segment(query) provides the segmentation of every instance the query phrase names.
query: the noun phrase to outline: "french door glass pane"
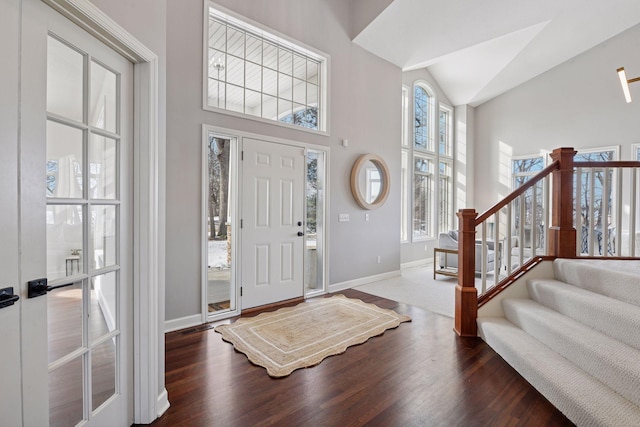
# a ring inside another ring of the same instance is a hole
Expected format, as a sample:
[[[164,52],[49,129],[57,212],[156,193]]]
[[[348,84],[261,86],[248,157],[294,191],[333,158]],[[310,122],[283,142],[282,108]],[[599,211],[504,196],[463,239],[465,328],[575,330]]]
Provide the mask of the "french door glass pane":
[[[117,156],[117,143],[114,139],[94,134],[91,134],[90,140],[89,157],[89,196],[93,199],[116,199],[117,178],[116,162]]]
[[[113,132],[117,132],[117,78],[116,74],[96,63],[92,61],[91,66],[91,96],[89,102],[89,124],[98,128]]]
[[[82,206],[78,205],[48,205],[46,214],[47,246],[47,276],[49,280],[53,280],[81,273],[84,271],[82,259],[83,239],[83,219]]]
[[[96,340],[108,333],[114,331],[117,327],[116,305],[117,297],[117,279],[116,272],[112,272],[107,274],[96,276],[91,279],[91,296],[90,309],[89,332],[89,338],[91,342]]]
[[[65,427],[74,426],[83,419],[83,370],[82,357],[78,357],[49,373],[49,423],[50,427]]]
[[[63,43],[52,37],[48,37],[47,50],[47,112],[80,122],[83,122],[83,88],[84,66],[84,56]]]
[[[116,244],[117,240],[116,235],[117,228],[116,215],[116,207],[112,205],[110,206],[91,206],[91,232],[93,240],[90,262],[93,269],[98,269],[115,265],[117,263],[116,256]]]
[[[112,338],[100,344],[92,349],[91,368],[92,400],[92,410],[96,410],[101,405],[116,393],[116,354],[118,338]]]
[[[82,281],[78,281],[67,287],[56,289],[48,293],[47,298],[48,354],[48,362],[51,363],[76,350],[82,346],[83,292]]]
[[[46,163],[47,172],[46,192],[48,197],[67,198],[82,198],[83,168],[83,132],[79,129],[48,120],[47,124]]]

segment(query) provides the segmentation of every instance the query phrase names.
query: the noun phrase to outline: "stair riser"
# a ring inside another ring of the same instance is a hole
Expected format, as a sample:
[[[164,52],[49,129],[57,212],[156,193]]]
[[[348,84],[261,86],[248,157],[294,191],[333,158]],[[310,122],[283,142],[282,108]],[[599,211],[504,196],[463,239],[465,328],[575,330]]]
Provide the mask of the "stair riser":
[[[637,425],[640,418],[640,408],[633,404],[532,337],[503,318],[485,318],[478,321],[478,329],[481,337],[531,384],[574,423],[579,426],[628,426]]]
[[[554,264],[554,274],[556,279],[573,285],[635,305],[640,307],[640,261],[616,261],[555,259]]]
[[[506,318],[514,324],[548,347],[567,359],[581,369],[587,372],[635,404],[640,406],[640,351],[591,329],[530,300],[503,300],[503,306]]]
[[[554,280],[538,280],[528,280],[527,287],[531,299],[553,310],[591,327],[611,337],[640,350],[640,307],[626,303],[561,282]]]

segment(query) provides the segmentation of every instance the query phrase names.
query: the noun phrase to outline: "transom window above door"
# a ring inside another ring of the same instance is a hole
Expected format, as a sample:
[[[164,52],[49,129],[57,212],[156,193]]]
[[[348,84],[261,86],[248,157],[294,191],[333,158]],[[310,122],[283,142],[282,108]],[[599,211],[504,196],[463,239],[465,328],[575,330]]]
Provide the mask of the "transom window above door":
[[[327,57],[284,38],[250,24],[210,4],[207,8],[207,24],[205,28],[206,62],[204,108],[213,111],[223,110],[230,114],[240,114],[246,117],[322,132],[326,131],[326,91]]]

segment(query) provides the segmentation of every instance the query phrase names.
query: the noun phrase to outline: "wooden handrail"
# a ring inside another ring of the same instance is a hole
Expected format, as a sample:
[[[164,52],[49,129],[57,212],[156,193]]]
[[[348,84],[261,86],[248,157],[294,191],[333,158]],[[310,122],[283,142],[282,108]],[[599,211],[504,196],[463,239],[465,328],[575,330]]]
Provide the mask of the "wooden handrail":
[[[476,227],[488,219],[497,212],[528,190],[554,171],[559,167],[559,161],[554,161],[548,166],[525,183],[508,195],[502,200],[476,218]]]
[[[550,155],[552,163],[492,207],[480,215],[473,209],[461,209],[457,212],[459,236],[458,257],[459,267],[455,298],[455,315],[454,330],[461,336],[476,336],[477,332],[476,320],[478,307],[488,302],[540,262],[560,258],[575,258],[577,250],[576,243],[577,234],[574,224],[574,182],[576,178],[576,169],[581,168],[607,169],[640,168],[640,161],[574,161],[577,152],[571,147],[562,147],[554,150]],[[546,255],[539,256],[535,254],[518,269],[509,271],[510,275],[492,287],[488,292],[478,296],[475,281],[475,253],[476,247],[475,236],[478,228],[494,215],[500,215],[500,211],[533,187],[552,174],[551,203],[551,218],[547,218],[545,241],[547,246]],[[638,259],[638,257],[623,257],[617,256],[616,259]],[[635,180],[636,172],[632,174]],[[612,258],[607,256],[601,259]]]
[[[596,161],[578,161],[573,163],[576,168],[580,167],[583,168],[596,168],[600,169],[609,168],[619,168],[640,167],[640,161],[608,161],[604,162]]]

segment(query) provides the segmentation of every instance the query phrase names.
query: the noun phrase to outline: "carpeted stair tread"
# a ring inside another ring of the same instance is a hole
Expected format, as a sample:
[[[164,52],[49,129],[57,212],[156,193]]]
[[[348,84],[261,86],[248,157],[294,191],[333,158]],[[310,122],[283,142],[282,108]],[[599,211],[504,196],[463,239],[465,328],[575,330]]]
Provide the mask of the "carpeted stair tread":
[[[506,319],[542,343],[617,392],[635,404],[640,406],[640,351],[634,348],[540,304],[530,299],[503,299],[502,304]]]
[[[623,342],[635,348],[640,350],[640,307],[597,293],[586,290],[582,288],[552,279],[532,279],[527,282],[528,293],[532,299],[543,305],[567,316],[607,335]]]
[[[629,303],[640,306],[640,261],[610,260],[590,260],[556,259],[553,264],[555,279]]]
[[[637,426],[640,422],[640,408],[539,341],[504,318],[479,318],[478,323],[479,335],[499,354],[542,394],[572,421],[579,426]]]

